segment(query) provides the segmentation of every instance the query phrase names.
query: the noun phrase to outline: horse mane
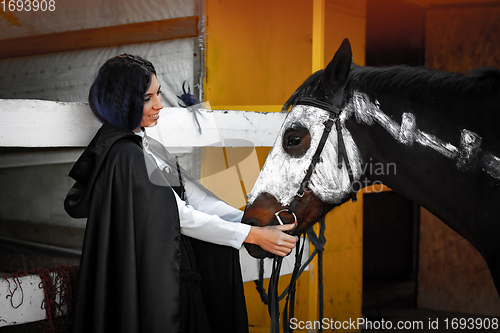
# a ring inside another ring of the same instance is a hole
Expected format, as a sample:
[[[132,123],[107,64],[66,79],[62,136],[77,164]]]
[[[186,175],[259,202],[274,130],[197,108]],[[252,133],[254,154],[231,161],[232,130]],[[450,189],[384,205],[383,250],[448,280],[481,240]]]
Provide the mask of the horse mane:
[[[431,69],[424,67],[413,67],[404,65],[385,67],[366,67],[353,65],[347,86],[349,90],[355,90],[377,94],[395,94],[418,100],[430,100],[434,101],[438,100],[462,98],[467,99],[485,96],[500,92],[500,69],[493,67],[486,67],[475,69],[466,75],[456,72],[445,72]]]
[[[317,87],[320,81],[321,76],[325,70],[323,69],[314,73],[303,82],[285,103],[282,108],[281,112],[288,112],[292,105],[294,105],[297,99],[304,97],[313,97],[313,94]],[[324,102],[330,102],[329,100]]]
[[[467,75],[456,72],[446,72],[434,70],[424,67],[414,67],[403,65],[384,67],[378,67],[360,66],[353,64],[345,90],[346,98],[354,90],[365,92],[376,95],[381,94],[396,94],[401,97],[407,97],[418,100],[438,101],[461,98],[467,99],[496,94],[500,96],[500,70],[495,67],[486,67],[475,69]],[[287,112],[297,99],[303,97],[314,97],[314,92],[318,86],[323,70],[319,70],[306,79],[302,85],[296,90],[283,106],[282,112]],[[325,96],[325,102],[329,102],[329,96]]]

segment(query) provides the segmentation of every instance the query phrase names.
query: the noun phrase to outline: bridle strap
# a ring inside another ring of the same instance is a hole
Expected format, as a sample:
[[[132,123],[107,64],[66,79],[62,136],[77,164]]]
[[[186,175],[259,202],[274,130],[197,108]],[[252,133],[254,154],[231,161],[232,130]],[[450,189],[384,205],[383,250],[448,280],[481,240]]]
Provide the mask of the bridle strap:
[[[323,150],[334,123],[336,124],[338,149],[338,168],[341,169],[344,161],[345,162],[349,178],[351,184],[355,183],[348,157],[342,133],[342,128],[339,117],[342,110],[331,104],[311,98],[301,98],[294,102],[294,105],[306,105],[316,107],[324,110],[330,113],[330,117],[324,122],[324,130],[310,164],[296,194],[293,199],[288,209],[289,214],[294,214],[299,202],[303,196],[316,165],[320,161],[320,156]],[[350,195],[353,202],[357,201],[355,189],[351,188]]]
[[[320,161],[320,156],[325,145],[332,128],[333,124],[337,118],[336,119],[328,118],[324,125],[325,125],[323,133],[315,153],[312,158],[311,162],[301,183],[299,188],[288,209],[288,211],[291,215],[294,213],[297,206],[304,193],[316,165]]]
[[[339,118],[342,110],[337,107],[341,104],[342,90],[334,102],[337,106],[311,98],[301,98],[295,101],[294,105],[307,105],[322,109],[330,113],[330,117],[324,122],[324,130],[310,164],[296,194],[287,210],[296,219],[295,211],[304,193],[316,165],[320,160],[320,156],[328,139],[334,123],[335,123],[338,137],[337,139],[338,147],[338,158],[337,165],[340,170],[345,162],[349,178],[351,184],[354,184],[354,179],[342,133],[342,126]],[[278,288],[279,272],[281,268],[282,258],[278,258],[273,261],[273,269],[269,284],[268,301],[268,308],[271,319],[271,332],[279,332],[279,303]],[[286,333],[293,331],[288,322],[293,317],[294,311],[295,290],[296,282],[298,278],[303,270],[300,266],[300,258],[302,257],[304,245],[300,246],[300,240],[296,249],[296,261],[291,280],[286,292],[287,297],[284,310],[283,331]],[[352,186],[350,193],[352,201],[356,201],[356,193]],[[275,213],[278,221],[281,221],[279,215],[283,210]],[[316,247],[314,254],[323,250]],[[313,254],[303,268],[311,261],[314,256]],[[321,232],[324,233],[324,219],[322,225]]]
[[[296,286],[296,282],[303,272],[309,265],[316,255],[318,255],[318,268],[322,270],[322,255],[326,241],[324,234],[325,232],[325,220],[322,218],[319,235],[318,236],[312,228],[306,232],[310,242],[315,248],[306,261],[302,264],[302,259],[306,242],[305,237],[299,238],[296,247],[294,268],[288,286],[279,297],[278,294],[278,287],[279,275],[283,258],[280,257],[273,260],[272,274],[269,281],[268,294],[266,295],[263,285],[263,263],[259,271],[259,282],[255,281],[259,293],[263,302],[268,305],[268,309],[271,320],[271,333],[280,333],[279,324],[279,303],[286,295],[286,300],[283,315],[283,320],[282,325],[284,333],[289,333],[294,330],[290,327],[289,319],[294,318],[294,309]],[[322,275],[320,275],[319,287],[320,289],[320,300],[323,298],[322,291]],[[322,320],[322,312],[323,304],[320,302],[320,312]]]
[[[279,333],[279,315],[280,317],[279,308],[278,285],[280,272],[283,258],[279,257],[274,259],[273,262],[272,273],[269,281],[268,292],[268,309],[271,320],[271,332],[275,333]]]
[[[356,192],[353,187],[354,182],[354,178],[353,174],[348,157],[343,137],[342,133],[342,129],[341,125],[339,121],[337,121],[336,126],[338,137],[338,168],[342,170],[342,160],[345,162],[351,186],[350,196],[352,201],[356,203],[357,199]]]
[[[297,244],[295,256],[295,263],[291,278],[290,277],[289,290],[286,299],[283,314],[283,332],[286,333],[293,331],[290,327],[289,322],[294,316],[295,295],[296,291],[296,283],[298,279],[302,272],[301,269],[301,263],[304,250],[305,246],[305,236],[302,242],[302,246],[301,247],[300,236]],[[290,308],[287,307],[290,306]]]
[[[298,99],[294,102],[294,105],[306,105],[316,107],[324,110],[330,113],[331,114],[335,115],[335,118],[339,116],[342,110],[332,104],[321,101],[313,98],[303,97]]]

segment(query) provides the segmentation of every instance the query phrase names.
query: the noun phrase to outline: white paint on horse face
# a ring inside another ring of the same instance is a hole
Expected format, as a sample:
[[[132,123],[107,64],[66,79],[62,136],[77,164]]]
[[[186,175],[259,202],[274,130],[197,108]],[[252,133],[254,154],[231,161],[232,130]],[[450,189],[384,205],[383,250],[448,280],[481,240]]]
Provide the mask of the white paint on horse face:
[[[297,105],[292,108],[284,122],[278,136],[275,144],[268,156],[264,166],[251,192],[248,196],[248,203],[251,204],[260,193],[268,193],[275,197],[280,204],[284,206],[289,205],[296,194],[310,164],[324,130],[324,122],[330,117],[328,112],[312,106]],[[349,195],[351,188],[348,172],[345,166],[340,170],[337,166],[337,132],[334,125],[321,154],[321,159],[316,165],[312,174],[308,187],[318,198],[324,202],[335,204],[339,204]],[[283,135],[288,128],[297,122],[309,130],[311,138],[311,145],[307,152],[300,158],[293,158],[285,152],[282,146]],[[348,157],[355,180],[359,179],[362,172],[359,152],[348,130],[344,126],[342,132]],[[342,126],[345,120],[345,116],[340,118]]]

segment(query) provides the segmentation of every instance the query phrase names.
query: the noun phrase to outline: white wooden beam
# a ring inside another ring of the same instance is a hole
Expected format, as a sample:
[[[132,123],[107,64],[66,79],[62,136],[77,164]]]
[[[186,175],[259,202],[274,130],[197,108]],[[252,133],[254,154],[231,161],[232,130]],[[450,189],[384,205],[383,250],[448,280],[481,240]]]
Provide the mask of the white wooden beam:
[[[198,110],[197,117],[201,125],[202,133],[200,134],[192,113],[189,109],[181,108],[165,108],[161,111],[158,126],[148,129],[149,134],[158,139],[167,147],[179,147],[228,146],[232,147],[253,146],[272,146],[285,115],[281,113],[267,113],[227,110]],[[7,100],[0,100],[0,147],[85,147],[90,141],[101,125],[92,114],[87,104],[77,103],[70,103],[36,100]]]
[[[272,113],[228,110],[206,110],[202,109],[196,112],[201,129],[201,134],[195,120],[194,113],[188,109],[182,108],[165,108],[160,113],[160,119],[157,126],[146,129],[147,133],[158,140],[166,147],[202,147],[206,146],[225,147],[242,147],[273,146],[285,117],[284,113]]]
[[[18,281],[11,279],[0,278],[0,327],[5,326],[15,325],[42,320],[46,319],[46,314],[45,309],[42,309],[42,303],[45,297],[43,289],[39,288],[42,279],[37,275],[28,275],[18,279]]]

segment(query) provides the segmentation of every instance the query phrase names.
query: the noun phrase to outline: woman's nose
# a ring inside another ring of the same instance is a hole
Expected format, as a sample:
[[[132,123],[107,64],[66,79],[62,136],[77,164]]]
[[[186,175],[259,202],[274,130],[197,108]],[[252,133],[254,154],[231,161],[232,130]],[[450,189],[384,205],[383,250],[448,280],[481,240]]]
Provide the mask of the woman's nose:
[[[158,96],[155,100],[154,108],[157,110],[159,110],[163,108],[164,107],[163,105],[161,96]]]

